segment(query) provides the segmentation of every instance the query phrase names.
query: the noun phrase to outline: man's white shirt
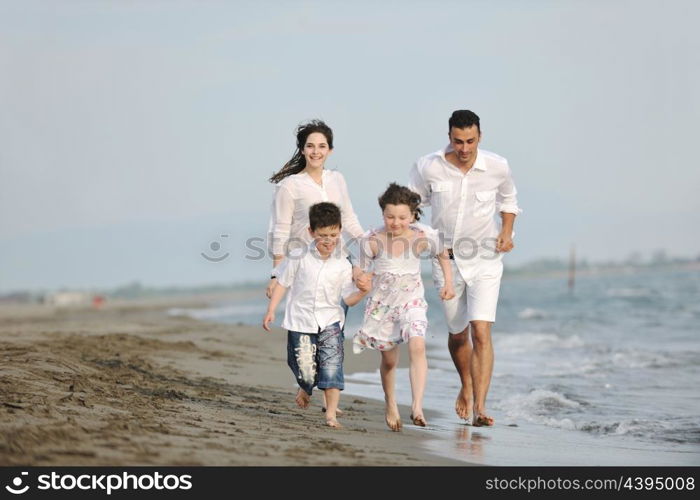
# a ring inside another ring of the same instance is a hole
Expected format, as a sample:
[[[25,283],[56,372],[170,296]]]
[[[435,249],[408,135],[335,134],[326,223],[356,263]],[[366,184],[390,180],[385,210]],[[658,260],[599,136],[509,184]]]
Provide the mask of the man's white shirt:
[[[336,322],[344,325],[345,315],[340,303],[341,298],[347,297],[358,290],[352,282],[352,267],[348,260],[337,250],[326,259],[321,258],[313,240],[308,247],[293,250],[280,266],[278,284],[288,289],[284,318],[281,328],[302,333],[315,333]]]
[[[418,159],[411,171],[409,187],[422,196],[422,206],[431,206],[431,225],[441,233],[444,239],[445,247],[453,249],[456,264],[465,281],[470,281],[494,262],[500,262],[502,254],[495,251],[496,240],[500,231],[500,223],[495,216],[501,212],[519,214],[523,211],[518,207],[515,187],[507,160],[493,153],[478,148],[475,162],[471,169],[465,174],[446,160],[445,154],[453,150],[448,144],[446,148]]]

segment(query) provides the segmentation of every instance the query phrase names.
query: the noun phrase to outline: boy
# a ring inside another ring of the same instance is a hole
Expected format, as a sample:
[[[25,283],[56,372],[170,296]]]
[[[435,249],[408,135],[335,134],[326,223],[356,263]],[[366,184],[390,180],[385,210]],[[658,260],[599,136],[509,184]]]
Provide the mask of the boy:
[[[344,340],[343,327],[345,316],[341,303],[341,297],[348,306],[356,305],[370,289],[358,290],[353,284],[351,263],[336,250],[341,231],[341,211],[334,203],[322,202],[311,206],[309,211],[310,233],[314,239],[308,247],[292,252],[280,270],[263,323],[264,330],[270,331],[269,325],[273,322],[275,309],[290,287],[291,291],[287,300],[282,327],[288,330],[288,363],[294,374],[300,387],[297,393],[296,402],[302,408],[308,407],[313,386],[325,391],[327,425],[336,428],[341,427],[336,417],[340,391],[344,389],[343,361],[344,355],[343,344]]]

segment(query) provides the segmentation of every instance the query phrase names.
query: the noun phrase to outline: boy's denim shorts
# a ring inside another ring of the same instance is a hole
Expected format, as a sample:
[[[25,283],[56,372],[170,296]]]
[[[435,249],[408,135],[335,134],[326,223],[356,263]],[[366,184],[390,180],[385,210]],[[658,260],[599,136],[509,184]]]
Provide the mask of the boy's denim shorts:
[[[320,389],[336,388],[340,390],[344,390],[344,375],[343,371],[344,349],[344,333],[338,321],[316,334],[288,331],[288,342],[287,346],[288,364],[294,374],[298,384],[309,396],[314,386]]]

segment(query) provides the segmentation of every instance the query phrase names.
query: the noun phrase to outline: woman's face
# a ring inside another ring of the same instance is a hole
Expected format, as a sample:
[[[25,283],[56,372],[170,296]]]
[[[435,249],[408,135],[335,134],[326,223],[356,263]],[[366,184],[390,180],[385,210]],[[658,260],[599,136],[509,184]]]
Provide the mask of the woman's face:
[[[329,146],[326,138],[324,134],[317,132],[310,134],[307,139],[302,151],[306,161],[306,166],[310,168],[323,168],[326,160],[332,150]]]

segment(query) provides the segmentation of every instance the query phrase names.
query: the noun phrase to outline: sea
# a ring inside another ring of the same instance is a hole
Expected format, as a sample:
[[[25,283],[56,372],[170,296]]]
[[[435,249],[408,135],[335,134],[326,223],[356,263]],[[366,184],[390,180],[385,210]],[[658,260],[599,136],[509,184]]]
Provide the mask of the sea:
[[[426,434],[427,451],[458,460],[487,465],[700,465],[700,269],[673,270],[640,268],[578,276],[573,290],[568,289],[566,276],[509,276],[506,270],[501,286],[497,318],[492,331],[496,360],[487,405],[497,424],[490,428],[466,426],[454,413],[454,401],[460,385],[447,348],[447,332],[436,290],[426,278],[426,298],[429,304],[428,357],[429,371],[424,406],[430,413],[429,427],[415,429]],[[233,303],[214,303],[209,309],[176,310],[202,320],[259,325],[267,305],[262,286],[247,298]],[[384,400],[378,370],[347,375],[345,393]],[[400,404],[410,405],[411,397],[408,369],[398,369],[397,393]],[[349,310],[345,332],[349,338],[362,321],[362,305]],[[356,355],[346,347],[346,356]],[[404,345],[402,356],[409,355]]]

